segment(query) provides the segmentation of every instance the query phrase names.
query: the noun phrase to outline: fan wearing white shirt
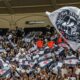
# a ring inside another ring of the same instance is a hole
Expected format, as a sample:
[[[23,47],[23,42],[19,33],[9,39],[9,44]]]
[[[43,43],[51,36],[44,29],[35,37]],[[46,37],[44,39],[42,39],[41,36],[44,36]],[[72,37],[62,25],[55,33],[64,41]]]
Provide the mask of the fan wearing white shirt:
[[[26,54],[24,48],[22,48],[18,51],[20,52],[16,55],[16,59],[20,59],[23,58],[21,59],[26,58]]]
[[[79,79],[80,73],[80,64],[78,64],[76,68],[75,73]]]

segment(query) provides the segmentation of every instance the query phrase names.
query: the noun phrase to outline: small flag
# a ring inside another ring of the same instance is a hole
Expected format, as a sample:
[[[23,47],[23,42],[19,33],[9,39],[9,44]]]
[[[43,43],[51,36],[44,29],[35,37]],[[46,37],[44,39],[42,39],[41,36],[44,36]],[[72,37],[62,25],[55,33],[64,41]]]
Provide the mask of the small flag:
[[[49,60],[46,60],[39,62],[39,66],[42,68],[46,66],[54,60],[51,59],[47,59]]]
[[[78,63],[78,59],[74,57],[70,58],[66,58],[64,61],[65,64],[76,65]]]

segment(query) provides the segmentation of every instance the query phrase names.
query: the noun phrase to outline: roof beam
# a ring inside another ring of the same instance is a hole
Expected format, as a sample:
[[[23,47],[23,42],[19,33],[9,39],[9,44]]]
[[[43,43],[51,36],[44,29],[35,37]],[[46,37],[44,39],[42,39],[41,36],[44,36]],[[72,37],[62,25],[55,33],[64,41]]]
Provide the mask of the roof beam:
[[[75,2],[71,3],[61,3],[56,5],[76,5],[74,4],[79,5],[80,3],[80,2]]]
[[[24,6],[14,6],[11,8],[26,8],[35,7],[33,8],[38,7],[43,7],[52,6],[49,4],[45,5],[36,5]]]
[[[11,7],[10,2],[9,4],[8,0],[3,0],[4,3],[7,8],[12,15],[14,12],[14,11]]]
[[[33,8],[40,7],[51,7],[53,6],[51,4],[47,4],[45,5],[36,5],[24,6],[13,6],[12,5],[11,10],[13,10],[13,8],[30,8],[33,7],[31,8],[35,7]],[[80,2],[75,2],[71,3],[59,3],[55,5],[55,4],[53,5],[56,9],[56,5],[58,7],[59,6],[72,5],[80,5]],[[0,8],[4,8],[3,9],[7,7],[0,7]]]

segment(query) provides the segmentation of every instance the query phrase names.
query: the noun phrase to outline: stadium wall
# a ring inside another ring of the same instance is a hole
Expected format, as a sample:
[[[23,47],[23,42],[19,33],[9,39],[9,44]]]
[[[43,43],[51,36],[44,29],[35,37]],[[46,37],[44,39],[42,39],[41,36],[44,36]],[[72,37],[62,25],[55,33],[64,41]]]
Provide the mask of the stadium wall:
[[[13,15],[7,14],[0,14],[0,28],[6,28],[15,29],[16,25],[17,26],[21,28],[25,28],[26,26],[26,28],[35,27],[46,27],[47,25],[51,25],[52,27],[51,22],[50,24],[48,17],[44,14],[46,13],[26,13],[22,14],[11,14]],[[42,21],[45,23],[43,24],[28,24],[24,23],[27,21]]]

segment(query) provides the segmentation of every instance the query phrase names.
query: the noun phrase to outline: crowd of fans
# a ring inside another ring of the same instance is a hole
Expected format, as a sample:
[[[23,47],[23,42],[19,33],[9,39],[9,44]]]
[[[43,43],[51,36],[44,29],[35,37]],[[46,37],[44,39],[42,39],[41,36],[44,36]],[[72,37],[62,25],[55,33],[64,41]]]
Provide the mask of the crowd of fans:
[[[76,51],[76,52],[72,50],[60,36],[60,35],[57,34],[56,31],[52,32],[47,32],[44,34],[40,31],[35,32],[35,31],[30,32],[26,35],[24,35],[24,33],[20,36],[17,35],[17,31],[8,31],[5,36],[0,36],[0,80],[80,80],[80,61],[79,63],[80,56],[80,52],[78,51]]]

